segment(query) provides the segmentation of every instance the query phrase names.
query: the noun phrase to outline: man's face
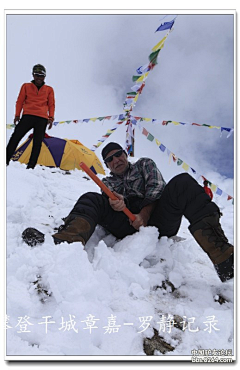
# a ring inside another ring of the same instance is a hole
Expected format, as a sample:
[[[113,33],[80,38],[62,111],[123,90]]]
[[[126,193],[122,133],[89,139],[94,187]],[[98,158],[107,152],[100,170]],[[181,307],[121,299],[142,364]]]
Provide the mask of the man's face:
[[[126,170],[128,166],[128,162],[127,157],[123,150],[115,149],[108,153],[107,158],[106,156],[105,161],[108,159],[110,159],[110,161],[106,163],[108,167],[111,171],[113,173],[119,175],[123,174]],[[116,154],[116,156],[113,155]]]
[[[41,86],[43,84],[45,77],[45,76],[40,74],[34,73],[33,76],[36,86]]]

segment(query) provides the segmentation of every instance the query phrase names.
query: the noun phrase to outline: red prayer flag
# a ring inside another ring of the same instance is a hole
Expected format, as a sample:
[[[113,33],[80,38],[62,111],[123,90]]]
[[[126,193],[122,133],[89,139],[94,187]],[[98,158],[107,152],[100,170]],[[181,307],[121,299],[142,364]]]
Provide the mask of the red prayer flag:
[[[148,131],[144,128],[143,129],[142,134],[146,136],[148,135]]]

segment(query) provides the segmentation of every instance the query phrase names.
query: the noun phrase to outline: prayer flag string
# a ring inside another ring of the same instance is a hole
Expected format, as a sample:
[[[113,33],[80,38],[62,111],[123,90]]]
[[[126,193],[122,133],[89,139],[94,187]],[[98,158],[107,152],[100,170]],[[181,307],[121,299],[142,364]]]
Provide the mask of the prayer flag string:
[[[195,170],[172,152],[162,143],[156,138],[148,131],[147,131],[145,127],[141,126],[141,132],[149,141],[153,142],[155,138],[155,143],[156,143],[160,151],[161,152],[166,154],[169,159],[169,163],[174,162],[177,166],[181,166],[185,171],[192,175],[194,174],[194,176],[198,178],[201,177],[201,179],[208,181],[208,183],[212,191],[217,195],[221,196],[225,196],[228,200],[232,200],[232,204],[234,204],[234,198],[226,193],[217,186],[207,179],[202,175],[198,174],[196,170]]]
[[[169,121],[171,120],[165,121],[161,121],[160,119],[156,119],[140,117],[130,116],[130,118],[134,124],[139,121],[147,121],[156,124],[160,124],[165,127],[170,123],[176,126],[180,125],[185,126],[185,125],[197,127],[206,127],[212,129],[218,129],[221,131],[221,135],[224,131],[228,132],[228,134],[227,138],[229,138],[232,134],[234,131],[234,129],[233,128],[217,126],[213,125],[203,124],[193,123],[189,123],[174,121]]]
[[[233,128],[219,126],[204,124],[192,123],[188,123],[177,121],[164,120],[142,117],[140,117],[129,115],[128,119],[129,118],[132,124],[136,124],[136,123],[144,121],[145,122],[149,122],[155,124],[160,124],[165,127],[169,125],[170,124],[172,124],[176,126],[180,125],[184,126],[189,125],[187,126],[202,127],[206,127],[212,129],[218,129],[222,132],[228,132],[228,134],[227,138],[228,138],[233,134],[234,130]],[[59,121],[54,121],[52,125],[56,126],[59,124],[65,124],[75,123],[73,124],[82,123],[94,122],[98,121],[103,122],[106,120],[110,121],[111,120],[122,120],[123,114],[107,116],[89,118],[77,119],[73,120]],[[7,129],[11,129],[15,127],[15,125],[13,124],[7,124],[6,127]]]
[[[148,58],[148,63],[144,64],[136,69],[137,74],[132,77],[134,84],[131,88],[131,91],[127,93],[123,106],[127,116],[130,117],[130,113],[134,107],[142,91],[145,86],[145,82],[148,77],[149,73],[157,64],[157,59],[160,52],[163,48],[166,40],[172,30],[176,17],[170,22],[166,22],[160,25],[155,32],[164,30],[168,30],[167,34],[152,48],[151,53]],[[125,148],[129,155],[132,151],[134,138],[132,134],[134,130],[132,126],[132,122],[128,119],[127,125]]]

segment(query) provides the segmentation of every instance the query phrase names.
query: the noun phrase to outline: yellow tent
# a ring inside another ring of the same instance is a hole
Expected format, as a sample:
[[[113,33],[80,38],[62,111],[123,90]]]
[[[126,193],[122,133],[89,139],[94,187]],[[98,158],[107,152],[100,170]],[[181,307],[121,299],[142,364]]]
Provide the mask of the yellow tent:
[[[51,137],[45,134],[37,164],[42,165],[48,167],[58,167],[63,170],[82,169],[78,166],[80,162],[84,162],[94,173],[106,174],[99,159],[96,154],[77,140],[59,139],[61,138]],[[13,161],[19,161],[22,163],[28,163],[32,149],[32,134],[21,146],[19,146],[16,150],[12,158]]]

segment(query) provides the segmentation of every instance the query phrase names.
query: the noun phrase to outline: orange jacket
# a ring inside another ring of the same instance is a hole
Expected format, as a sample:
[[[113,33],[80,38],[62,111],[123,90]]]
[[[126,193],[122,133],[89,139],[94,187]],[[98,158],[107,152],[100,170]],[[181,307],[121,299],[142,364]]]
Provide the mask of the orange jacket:
[[[31,82],[32,83],[24,83],[21,88],[16,104],[16,111],[15,116],[20,116],[22,109],[23,111],[22,115],[29,114],[49,119],[47,118],[51,117],[54,118],[55,104],[54,92],[53,88],[45,84],[41,86],[39,90],[35,84]]]

